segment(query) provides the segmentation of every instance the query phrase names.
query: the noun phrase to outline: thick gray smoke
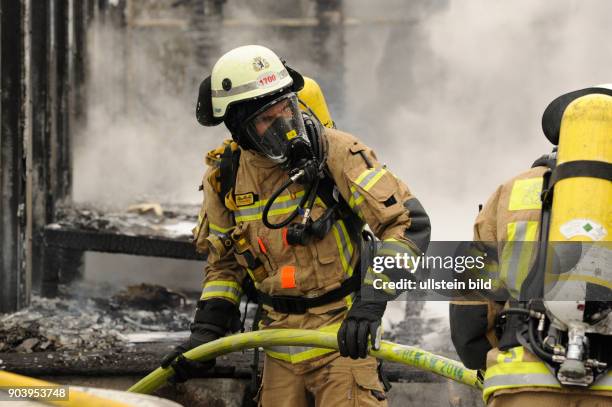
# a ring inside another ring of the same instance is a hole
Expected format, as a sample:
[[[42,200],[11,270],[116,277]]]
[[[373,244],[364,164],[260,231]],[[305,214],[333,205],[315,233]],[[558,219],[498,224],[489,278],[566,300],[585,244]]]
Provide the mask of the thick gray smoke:
[[[222,53],[235,46],[256,43],[272,47],[296,68],[322,82],[339,128],[355,133],[376,150],[380,159],[411,188],[431,215],[434,240],[470,239],[478,203],[483,203],[499,184],[529,167],[536,158],[552,149],[539,128],[541,115],[548,102],[563,92],[610,81],[612,50],[605,43],[611,36],[612,1],[604,0],[530,0],[498,1],[484,0],[344,1],[345,25],[338,24],[331,32],[320,36],[311,28],[280,27],[283,18],[305,13],[310,19],[314,14],[314,1],[289,2],[291,7],[268,1],[227,0],[225,11],[226,23],[214,31],[207,64],[196,58],[187,5],[164,12],[163,18],[174,17],[185,24],[176,28],[139,28],[122,38],[119,34],[96,30],[89,127],[79,138],[75,158],[75,195],[77,199],[122,205],[141,199],[196,202],[202,199],[196,189],[203,171],[202,155],[227,135],[223,126],[213,129],[202,128],[194,121],[193,110],[199,81],[210,72],[210,64]]]
[[[394,171],[404,179],[422,201],[432,218],[434,240],[471,239],[471,227],[479,203],[484,202],[500,183],[528,168],[537,157],[551,149],[540,129],[541,114],[552,99],[567,91],[609,81],[612,62],[612,49],[601,44],[612,32],[608,17],[612,14],[612,3],[605,1],[503,1],[469,0],[451,2],[434,10],[411,26],[391,27],[377,30],[362,28],[347,39],[347,83],[350,91],[348,115],[360,120],[368,118],[364,135]]]
[[[74,160],[74,197],[76,201],[86,201],[122,210],[134,202],[201,203],[201,194],[198,190],[205,168],[203,158],[206,151],[214,147],[224,135],[221,129],[204,130],[195,120],[194,115],[198,84],[189,70],[192,63],[191,47],[180,31],[148,27],[136,27],[124,33],[108,25],[94,26],[90,37],[91,61],[91,80],[89,86],[89,103],[87,127],[76,137]]]

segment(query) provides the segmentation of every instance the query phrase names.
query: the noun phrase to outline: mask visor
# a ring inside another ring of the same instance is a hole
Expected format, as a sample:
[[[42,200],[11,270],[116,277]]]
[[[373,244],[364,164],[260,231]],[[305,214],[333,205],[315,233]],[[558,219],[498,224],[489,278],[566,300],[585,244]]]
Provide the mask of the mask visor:
[[[290,93],[281,96],[264,106],[246,120],[245,128],[247,136],[257,150],[271,160],[278,163],[284,163],[287,159],[287,148],[291,141],[298,137],[302,138],[308,142],[306,135],[306,131],[299,107],[297,98],[294,93]]]

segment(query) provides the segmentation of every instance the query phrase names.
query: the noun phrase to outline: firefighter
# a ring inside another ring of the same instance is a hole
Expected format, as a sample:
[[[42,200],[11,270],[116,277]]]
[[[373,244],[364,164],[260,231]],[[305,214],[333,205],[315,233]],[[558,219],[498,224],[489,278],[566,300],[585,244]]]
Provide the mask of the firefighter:
[[[267,348],[259,400],[262,406],[350,405],[385,406],[386,397],[377,372],[377,361],[367,354],[370,346],[376,346],[386,302],[368,300],[360,295],[362,280],[359,264],[363,230],[366,223],[379,240],[396,242],[414,253],[424,252],[429,242],[430,224],[424,209],[402,181],[381,165],[372,150],[352,135],[331,128],[322,126],[315,113],[301,111],[296,94],[303,86],[304,78],[264,46],[248,45],[231,50],[220,58],[201,85],[196,114],[198,121],[206,127],[224,122],[233,138],[206,155],[210,166],[202,182],[204,200],[198,226],[194,231],[198,248],[209,252],[202,293],[191,329],[191,338],[165,358],[162,366],[173,365],[179,381],[195,375],[215,362],[200,363],[185,360],[180,354],[196,346],[218,338],[235,329],[244,284],[252,281],[262,312],[259,328],[299,328],[337,332],[340,352],[327,349],[279,346]]]
[[[499,187],[484,206],[474,222],[474,241],[490,253],[495,252],[486,271],[499,283],[495,292],[483,293],[488,299],[450,302],[451,337],[460,358],[468,368],[484,370],[484,399],[488,406],[612,406],[612,376],[608,368],[612,360],[612,336],[609,328],[605,327],[612,305],[611,301],[547,301],[543,289],[546,279],[541,277],[551,267],[556,269],[556,279],[563,272],[580,270],[574,258],[573,266],[558,271],[564,263],[557,247],[562,247],[564,241],[584,241],[591,250],[599,247],[591,242],[610,239],[595,229],[610,227],[609,205],[612,192],[610,168],[610,137],[612,130],[612,91],[610,86],[598,86],[569,93],[554,100],[545,111],[542,122],[545,135],[555,147],[553,152],[536,160],[530,169],[516,176]],[[600,269],[599,275],[586,276],[583,283],[577,278],[559,285],[556,290],[569,289],[576,296],[598,284],[608,295],[595,300],[609,299],[610,280],[603,277]],[[604,244],[603,251],[608,253],[608,262],[602,266],[609,270],[609,247]],[[590,305],[597,308],[589,313]]]

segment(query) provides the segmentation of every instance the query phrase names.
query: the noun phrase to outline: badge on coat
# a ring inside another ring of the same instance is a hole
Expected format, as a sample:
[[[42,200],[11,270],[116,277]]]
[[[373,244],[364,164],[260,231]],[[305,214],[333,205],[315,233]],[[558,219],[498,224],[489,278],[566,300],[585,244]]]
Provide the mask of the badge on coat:
[[[247,193],[241,194],[236,194],[235,196],[235,200],[236,206],[240,207],[245,206],[252,205],[257,199],[257,195],[251,192]]]

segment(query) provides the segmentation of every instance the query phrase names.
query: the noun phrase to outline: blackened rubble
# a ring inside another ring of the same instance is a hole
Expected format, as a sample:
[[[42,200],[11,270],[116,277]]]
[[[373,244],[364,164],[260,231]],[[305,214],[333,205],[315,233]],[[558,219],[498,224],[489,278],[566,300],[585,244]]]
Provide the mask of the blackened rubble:
[[[44,245],[52,251],[68,250],[77,253],[89,251],[127,254],[196,260],[204,260],[203,256],[195,251],[192,242],[192,230],[196,225],[199,207],[191,205],[164,205],[163,210],[161,204],[150,203],[131,206],[131,212],[114,212],[103,209],[84,206],[63,208],[58,212],[57,221],[45,226],[43,236]]]
[[[129,287],[111,298],[96,297],[84,298],[83,291],[71,286],[71,291],[79,292],[78,298],[66,295],[51,299],[34,296],[30,306],[16,313],[0,315],[0,353],[17,352],[25,353],[61,350],[96,351],[122,347],[126,345],[124,335],[137,332],[150,331],[183,331],[188,330],[195,304],[183,294],[173,292],[160,286],[142,284],[134,287]],[[146,304],[146,309],[137,306]]]

